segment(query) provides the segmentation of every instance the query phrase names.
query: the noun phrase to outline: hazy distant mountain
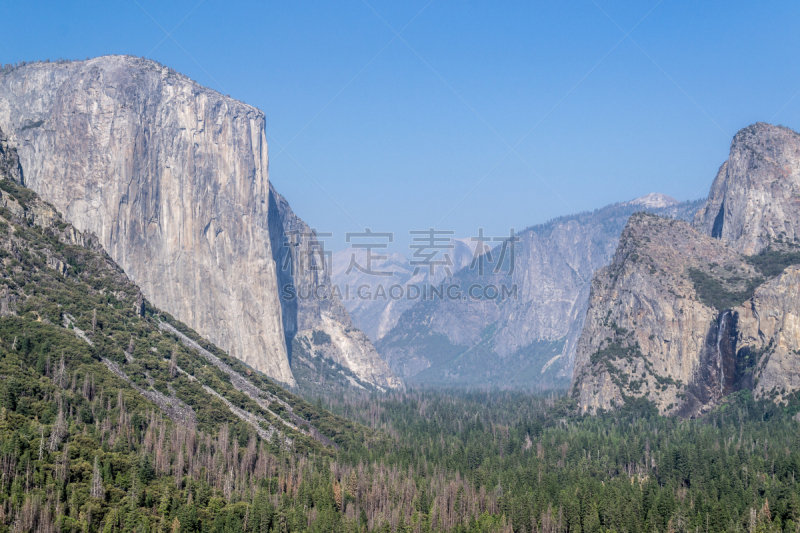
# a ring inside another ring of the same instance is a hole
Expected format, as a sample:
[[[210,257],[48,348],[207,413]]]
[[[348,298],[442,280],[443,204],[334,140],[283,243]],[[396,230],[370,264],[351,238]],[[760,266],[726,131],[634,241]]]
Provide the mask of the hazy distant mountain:
[[[413,257],[413,251],[407,257],[395,252],[391,253],[372,250],[372,256],[382,256],[386,258],[372,261],[372,270],[376,272],[391,272],[392,276],[381,276],[364,273],[356,268],[351,268],[352,262],[363,267],[367,261],[367,253],[364,249],[352,248],[334,253],[332,259],[332,282],[340,287],[344,297],[342,302],[349,313],[354,325],[366,333],[374,343],[378,341],[396,325],[402,313],[412,306],[415,302],[406,298],[392,299],[388,293],[392,285],[406,286],[411,285],[439,284],[447,275],[444,267],[436,267],[432,276],[429,268],[422,268],[415,274],[416,266],[411,264],[409,257]],[[452,249],[442,250],[449,258],[451,275],[471,263],[476,243],[467,239],[451,239]],[[361,294],[369,297],[360,298],[357,292],[362,287]],[[345,288],[349,288],[349,292],[345,295]]]
[[[491,267],[481,276],[476,268],[465,268],[443,282],[447,285],[459,285],[464,291],[474,284],[516,287],[516,296],[503,301],[466,298],[420,301],[408,306],[391,331],[381,336],[376,347],[395,372],[408,381],[441,385],[466,386],[495,386],[520,388],[567,386],[571,377],[576,343],[583,325],[592,275],[611,260],[622,230],[631,214],[644,210],[666,216],[690,220],[702,202],[681,203],[665,195],[651,194],[629,202],[611,205],[598,210],[559,218],[517,233],[518,241],[514,246],[515,263],[512,275],[508,275],[507,263],[497,274]],[[498,245],[487,260],[499,261],[503,245]]]

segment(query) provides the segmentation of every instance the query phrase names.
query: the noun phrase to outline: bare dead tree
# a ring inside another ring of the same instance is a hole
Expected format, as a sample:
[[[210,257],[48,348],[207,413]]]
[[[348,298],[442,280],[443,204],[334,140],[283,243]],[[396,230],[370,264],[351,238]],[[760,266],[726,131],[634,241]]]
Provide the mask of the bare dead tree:
[[[137,316],[143,317],[145,313],[145,308],[143,295],[140,292],[137,296],[136,302],[134,306],[134,311]]]
[[[95,455],[93,471],[92,482],[90,493],[91,497],[99,499],[105,499],[105,491],[102,482],[102,475],[101,477],[98,461],[98,457]]]
[[[177,354],[175,350],[173,349],[170,362],[169,370],[171,377],[175,378],[177,375]]]
[[[92,401],[94,394],[94,375],[90,381],[88,372],[84,380],[82,391],[83,397],[88,401]]]
[[[40,461],[42,460],[44,448],[44,429],[43,425],[40,425],[40,432],[41,436],[40,439],[39,452],[38,457]]]
[[[62,453],[61,458],[56,468],[56,474],[58,479],[62,483],[66,480],[69,474],[70,463],[69,458],[69,443],[66,443],[63,449]]]
[[[49,441],[48,450],[52,452],[56,451],[60,443],[66,434],[67,429],[62,404],[59,397],[59,409],[56,421],[53,425]]]
[[[57,386],[61,388],[65,388],[65,384],[66,372],[64,356],[64,351],[62,350],[61,358],[58,369],[57,368],[55,378],[54,380]]]

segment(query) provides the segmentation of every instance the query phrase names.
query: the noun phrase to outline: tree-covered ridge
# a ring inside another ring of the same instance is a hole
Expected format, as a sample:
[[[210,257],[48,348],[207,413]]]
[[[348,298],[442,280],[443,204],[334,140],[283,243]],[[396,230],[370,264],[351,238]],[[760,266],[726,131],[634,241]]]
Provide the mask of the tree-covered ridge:
[[[5,268],[0,274],[3,307],[0,314],[21,318],[21,329],[43,327],[46,331],[22,335],[31,342],[47,343],[50,329],[70,329],[80,341],[75,349],[99,361],[163,408],[170,399],[183,406],[186,419],[177,421],[196,423],[201,430],[215,432],[222,423],[254,425],[235,415],[226,402],[259,418],[264,430],[271,432],[273,428],[301,447],[324,449],[311,438],[313,432],[336,440],[337,434],[359,430],[342,418],[326,420],[328,416],[210,344],[184,325],[149,305],[139,290],[101,249],[92,235],[79,233],[31,191],[9,180],[0,182],[0,252]],[[41,348],[53,364],[52,346]],[[310,431],[314,419],[323,427],[317,432]],[[214,352],[199,358],[203,350]]]

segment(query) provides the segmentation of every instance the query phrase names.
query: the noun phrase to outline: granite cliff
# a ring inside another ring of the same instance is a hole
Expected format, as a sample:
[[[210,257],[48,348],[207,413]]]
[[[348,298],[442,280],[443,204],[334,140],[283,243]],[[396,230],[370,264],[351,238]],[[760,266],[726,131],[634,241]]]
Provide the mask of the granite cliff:
[[[597,273],[593,279],[586,321],[577,348],[572,393],[585,413],[618,407],[636,398],[647,398],[663,413],[689,417],[698,415],[719,404],[725,396],[742,389],[751,389],[757,398],[768,397],[780,402],[800,388],[800,267],[800,250],[792,224],[800,215],[800,203],[794,201],[799,160],[798,135],[786,129],[758,123],[739,132],[734,139],[729,160],[721,168],[704,208],[696,215],[693,225],[643,214],[634,215],[628,223],[611,264]]]
[[[280,220],[292,212],[285,209],[273,217],[275,193],[270,188],[263,112],[204,87],[156,62],[125,56],[107,56],[85,61],[65,63],[36,63],[0,72],[0,125],[16,143],[25,184],[55,206],[77,229],[94,233],[111,256],[140,287],[147,298],[247,364],[286,384],[295,384],[286,341],[297,335],[296,324],[329,330],[345,339],[353,335],[360,366],[376,365],[371,375],[382,385],[394,379],[360,335],[346,330],[350,321],[338,302],[328,303],[324,313],[306,309],[299,316],[284,316],[279,289],[279,269],[276,231],[291,222]]]
[[[720,239],[739,252],[748,255],[758,254],[771,244],[780,241],[794,242],[800,240],[800,134],[782,126],[758,123],[738,131],[732,142],[729,158],[721,167],[713,183],[706,205],[698,211],[693,225],[700,231]]]
[[[514,250],[514,269],[507,264],[494,273],[496,265],[487,260],[499,261],[502,254],[502,243],[487,256],[483,276],[477,264],[463,269],[443,282],[460,286],[464,292],[473,284],[516,287],[516,296],[503,299],[439,299],[420,302],[404,312],[393,329],[378,342],[378,349],[394,371],[409,381],[446,385],[515,387],[519,388],[567,386],[572,375],[575,347],[582,328],[589,296],[590,281],[595,271],[610,262],[628,217],[636,211],[646,210],[672,217],[692,219],[701,202],[680,203],[666,195],[652,194],[626,203],[616,204],[591,212],[564,217],[518,232]],[[504,261],[511,261],[507,250]]]
[[[85,408],[84,422],[113,398],[133,409],[140,407],[153,419],[163,416],[184,427],[210,431],[243,431],[277,443],[318,453],[333,453],[354,426],[303,401],[199,337],[195,331],[154,307],[104,250],[96,235],[75,228],[53,207],[20,183],[16,152],[0,130],[0,280],[0,339],[4,350],[2,377],[5,397],[22,397],[29,401],[54,384],[60,393],[25,409],[38,420],[55,422],[55,405],[67,404],[69,393],[74,406],[67,410],[75,415]],[[63,425],[53,424],[48,438],[50,451],[70,436]],[[76,396],[94,403],[94,412],[84,406],[75,409]],[[32,377],[34,384],[31,389],[19,387],[20,378]],[[13,417],[16,413],[4,406],[5,417]]]

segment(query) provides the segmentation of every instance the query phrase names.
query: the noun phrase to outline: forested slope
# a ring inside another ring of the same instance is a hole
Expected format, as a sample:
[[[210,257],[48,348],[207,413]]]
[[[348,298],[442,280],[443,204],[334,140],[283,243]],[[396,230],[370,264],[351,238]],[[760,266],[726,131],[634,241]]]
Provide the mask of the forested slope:
[[[89,233],[78,232],[36,194],[9,179],[1,179],[0,188],[0,530],[35,531],[172,530],[174,520],[183,521],[182,531],[192,531],[192,524],[213,524],[244,519],[250,508],[275,508],[277,501],[265,495],[279,493],[278,485],[301,473],[311,459],[327,462],[341,448],[364,447],[374,440],[372,433],[298,398],[210,344],[180,322],[152,307]],[[5,168],[17,168],[14,150],[3,144]]]

